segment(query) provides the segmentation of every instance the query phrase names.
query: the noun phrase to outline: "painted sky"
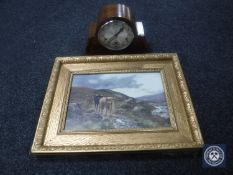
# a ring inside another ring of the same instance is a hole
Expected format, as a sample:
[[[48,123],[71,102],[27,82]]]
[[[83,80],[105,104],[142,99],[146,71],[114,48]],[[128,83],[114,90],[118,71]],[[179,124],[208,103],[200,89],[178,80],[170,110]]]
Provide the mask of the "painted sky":
[[[163,87],[160,73],[158,72],[154,72],[152,73],[122,73],[104,74],[100,74],[78,75],[74,75],[73,77],[73,81],[72,86],[77,87],[85,87],[95,89],[111,89],[111,90],[119,92],[134,98],[149,95],[153,95],[158,93],[163,92]]]

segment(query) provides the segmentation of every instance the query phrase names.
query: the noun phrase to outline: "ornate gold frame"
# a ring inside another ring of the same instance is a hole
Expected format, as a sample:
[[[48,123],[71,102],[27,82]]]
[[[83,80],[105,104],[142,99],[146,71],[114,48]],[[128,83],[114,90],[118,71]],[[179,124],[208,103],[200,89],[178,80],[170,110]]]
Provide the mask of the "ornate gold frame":
[[[189,149],[194,148],[202,148],[203,141],[189,93],[179,61],[177,54],[170,54],[145,54],[123,55],[90,56],[62,57],[56,58],[45,97],[37,127],[31,151],[34,154],[65,153],[92,152],[134,151],[151,150]],[[129,72],[140,72],[156,71],[160,71],[162,76],[164,87],[169,109],[171,124],[171,128],[147,129],[108,130],[81,132],[64,132],[62,129],[64,122],[68,100],[72,74],[84,73]]]

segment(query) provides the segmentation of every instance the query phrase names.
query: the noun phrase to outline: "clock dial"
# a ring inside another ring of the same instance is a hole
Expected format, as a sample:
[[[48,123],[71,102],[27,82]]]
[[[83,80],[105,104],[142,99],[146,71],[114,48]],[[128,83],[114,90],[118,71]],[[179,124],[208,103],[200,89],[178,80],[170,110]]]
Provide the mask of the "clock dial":
[[[101,45],[111,50],[121,50],[126,48],[130,45],[134,38],[134,34],[131,27],[126,23],[126,22],[118,20],[112,20],[102,25],[98,33],[98,39]]]

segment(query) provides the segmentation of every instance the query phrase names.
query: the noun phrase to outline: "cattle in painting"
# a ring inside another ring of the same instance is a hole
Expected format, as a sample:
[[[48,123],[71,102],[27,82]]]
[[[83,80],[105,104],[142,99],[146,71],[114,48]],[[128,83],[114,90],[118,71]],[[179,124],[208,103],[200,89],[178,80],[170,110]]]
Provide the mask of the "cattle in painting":
[[[112,97],[102,97],[101,99],[100,97],[99,106],[99,112],[103,115],[108,116],[106,115],[111,115],[113,113],[114,105],[114,98]]]
[[[96,94],[94,97],[95,111],[99,112],[100,111],[99,108],[100,99],[104,96]]]

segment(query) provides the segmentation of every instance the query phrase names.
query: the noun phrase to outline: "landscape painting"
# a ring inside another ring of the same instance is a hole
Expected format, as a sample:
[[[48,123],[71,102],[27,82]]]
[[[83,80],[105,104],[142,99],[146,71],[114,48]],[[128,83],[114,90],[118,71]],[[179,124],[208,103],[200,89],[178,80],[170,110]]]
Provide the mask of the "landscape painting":
[[[160,72],[150,72],[144,73],[117,73],[95,74],[77,74],[73,75],[68,104],[64,130],[73,131],[101,130],[116,129],[154,128],[171,127],[168,108],[164,89]]]

